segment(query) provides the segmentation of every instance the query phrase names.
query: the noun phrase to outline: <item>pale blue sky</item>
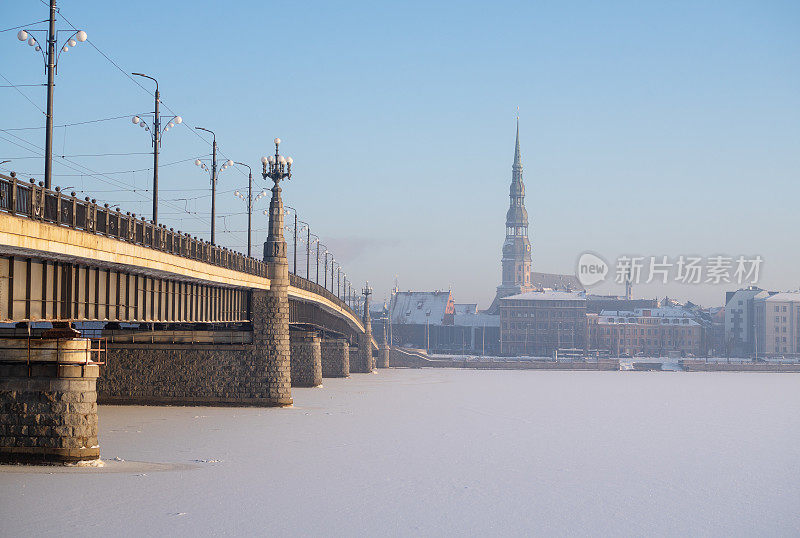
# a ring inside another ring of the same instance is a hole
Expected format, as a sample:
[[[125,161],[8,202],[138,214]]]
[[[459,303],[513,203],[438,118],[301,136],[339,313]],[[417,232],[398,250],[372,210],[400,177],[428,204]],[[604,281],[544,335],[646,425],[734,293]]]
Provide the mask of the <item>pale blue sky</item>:
[[[370,279],[381,301],[397,274],[402,289],[452,288],[457,301],[489,304],[500,277],[500,256],[513,153],[515,109],[520,106],[522,150],[535,271],[572,272],[578,255],[588,249],[611,259],[619,255],[762,255],[764,286],[784,289],[800,287],[797,229],[800,158],[800,5],[795,2],[336,2],[109,2],[65,0],[58,3],[67,19],[87,31],[92,42],[127,71],[142,71],[159,78],[164,102],[191,124],[215,129],[223,154],[256,166],[276,135],[284,140],[283,150],[295,159],[295,178],[284,187],[285,203],[295,206],[337,255],[354,281]],[[86,43],[62,56],[56,91],[55,125],[151,111],[153,99]],[[161,222],[207,237],[209,207],[208,180],[190,161],[161,168],[162,199],[193,198],[160,205]],[[55,130],[54,153],[70,155],[150,151],[147,136],[124,119]],[[149,214],[148,192],[126,192],[130,188],[148,189],[152,172],[107,174],[117,182],[110,185],[97,178],[55,175],[54,184],[82,188],[139,213]],[[244,250],[244,204],[230,192],[247,184],[244,174],[226,169],[218,183],[218,243]],[[0,33],[0,73],[17,85],[45,82],[40,58],[10,32]],[[43,114],[12,88],[0,88],[0,129],[42,126]],[[164,135],[162,164],[207,154],[211,146],[182,127]],[[636,288],[635,295],[664,295],[721,305],[726,287],[667,285]],[[16,138],[0,130],[0,160],[12,158],[11,168],[40,177],[44,165]],[[0,6],[0,30],[46,18],[48,7],[38,0],[25,0]],[[69,158],[100,173],[149,167],[148,155]],[[42,129],[10,132],[40,147],[45,141]],[[26,86],[20,90],[44,109],[44,89]],[[263,215],[258,211],[255,252],[264,240]],[[58,164],[56,174],[76,173]],[[203,221],[182,210],[198,211]]]

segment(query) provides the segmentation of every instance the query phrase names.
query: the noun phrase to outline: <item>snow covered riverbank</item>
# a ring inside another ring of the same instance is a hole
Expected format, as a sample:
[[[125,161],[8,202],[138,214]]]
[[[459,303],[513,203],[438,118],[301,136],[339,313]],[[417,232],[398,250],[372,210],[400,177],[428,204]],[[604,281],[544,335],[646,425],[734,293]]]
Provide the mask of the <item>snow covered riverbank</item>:
[[[387,535],[524,534],[790,535],[800,533],[800,465],[800,393],[797,374],[703,373],[676,376],[655,373],[449,370],[382,370],[376,375],[354,375],[349,379],[326,379],[323,389],[295,389],[293,409],[100,406],[101,452],[108,465],[101,469],[0,467],[0,518],[3,536],[89,532],[102,535]]]

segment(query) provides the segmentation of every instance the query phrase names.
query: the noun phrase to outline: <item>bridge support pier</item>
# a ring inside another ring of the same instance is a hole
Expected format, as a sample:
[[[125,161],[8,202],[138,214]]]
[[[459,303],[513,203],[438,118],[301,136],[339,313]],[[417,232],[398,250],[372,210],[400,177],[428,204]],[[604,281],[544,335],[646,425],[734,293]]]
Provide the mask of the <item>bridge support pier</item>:
[[[350,352],[348,342],[344,339],[322,339],[321,346],[322,377],[348,377],[350,370]]]
[[[351,347],[350,350],[351,373],[371,373],[375,367],[374,357],[372,355],[372,348],[371,343],[365,342],[363,336],[359,336],[359,347]]]
[[[288,304],[286,289],[276,284],[269,290],[251,290],[252,334],[242,335],[241,342],[197,343],[191,333],[182,338],[174,331],[175,340],[171,343],[127,342],[108,342],[108,363],[99,382],[100,404],[153,405],[186,405],[251,406],[267,407],[292,405]]]
[[[377,368],[389,368],[389,357],[390,349],[387,336],[386,326],[388,322],[384,317],[382,325],[382,337],[379,349],[378,351]]]
[[[99,365],[90,363],[90,342],[85,339],[32,339],[29,346],[27,339],[0,339],[0,461],[18,463],[66,463],[99,459],[96,387]]]
[[[322,385],[322,359],[320,338],[314,331],[296,331],[290,333],[291,349],[291,387],[316,387]]]
[[[389,349],[388,345],[384,344],[379,349],[378,353],[377,368],[389,368]]]
[[[373,355],[371,323],[369,309],[369,297],[372,292],[368,284],[363,291],[365,297],[364,304],[364,313],[362,319],[365,333],[359,334],[358,350],[360,351],[354,361],[351,354],[351,372],[362,373],[371,373],[375,368],[375,361]]]

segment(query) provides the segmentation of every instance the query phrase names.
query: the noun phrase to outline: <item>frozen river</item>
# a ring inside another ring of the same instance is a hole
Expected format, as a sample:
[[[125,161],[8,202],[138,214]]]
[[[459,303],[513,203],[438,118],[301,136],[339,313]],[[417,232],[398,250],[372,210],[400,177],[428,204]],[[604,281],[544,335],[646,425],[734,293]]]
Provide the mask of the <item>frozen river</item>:
[[[384,370],[376,375],[355,375],[349,379],[325,379],[324,389],[294,389],[295,407],[286,409],[100,406],[101,446],[105,469],[0,467],[0,533],[5,536],[86,534],[124,536],[165,535],[531,535],[798,535],[800,531],[800,374],[423,370]]]

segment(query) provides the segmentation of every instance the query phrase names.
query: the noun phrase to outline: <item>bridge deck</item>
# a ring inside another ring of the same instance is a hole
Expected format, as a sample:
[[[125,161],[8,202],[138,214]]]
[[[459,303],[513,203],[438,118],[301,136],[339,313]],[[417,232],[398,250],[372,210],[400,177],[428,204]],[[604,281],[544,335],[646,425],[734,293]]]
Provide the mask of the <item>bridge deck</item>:
[[[264,262],[205,242],[100,205],[0,174],[0,322],[48,321],[193,322],[208,323],[249,321],[249,291],[271,287]],[[295,323],[313,325],[341,332],[347,329],[363,332],[361,320],[347,304],[323,287],[296,275],[290,275],[289,296]]]

